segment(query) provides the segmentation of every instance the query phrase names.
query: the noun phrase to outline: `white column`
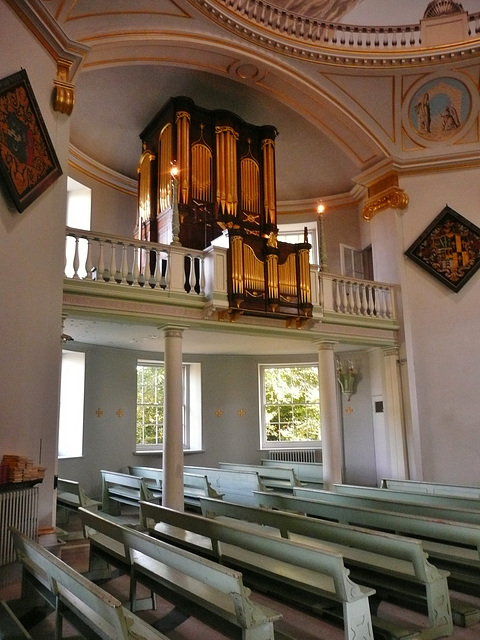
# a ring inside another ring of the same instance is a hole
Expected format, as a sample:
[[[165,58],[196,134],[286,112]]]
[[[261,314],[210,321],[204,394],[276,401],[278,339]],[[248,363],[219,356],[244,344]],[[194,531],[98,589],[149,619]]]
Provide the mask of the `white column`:
[[[399,352],[398,347],[384,350],[385,378],[385,412],[387,436],[390,458],[390,469],[391,477],[397,479],[407,479],[409,476],[406,449],[404,418],[404,412],[401,381],[401,374],[399,366]]]
[[[338,410],[336,370],[334,347],[334,342],[320,342],[318,346],[320,401],[320,410],[322,430],[322,452],[324,487],[327,490],[333,490],[333,484],[342,483],[343,451],[341,429]]]
[[[166,326],[164,330],[165,342],[164,354],[165,364],[165,383],[163,467],[162,505],[168,507],[179,510],[184,510],[183,454],[182,401],[182,341],[183,327]]]

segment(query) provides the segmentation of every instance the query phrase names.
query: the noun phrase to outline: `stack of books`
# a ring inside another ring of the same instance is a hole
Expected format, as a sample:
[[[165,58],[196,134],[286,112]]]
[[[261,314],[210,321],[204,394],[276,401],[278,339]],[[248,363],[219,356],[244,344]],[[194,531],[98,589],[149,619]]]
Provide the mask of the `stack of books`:
[[[33,461],[24,456],[5,454],[3,457],[0,467],[0,483],[16,483],[34,480],[43,479],[46,468],[42,466],[33,465]]]

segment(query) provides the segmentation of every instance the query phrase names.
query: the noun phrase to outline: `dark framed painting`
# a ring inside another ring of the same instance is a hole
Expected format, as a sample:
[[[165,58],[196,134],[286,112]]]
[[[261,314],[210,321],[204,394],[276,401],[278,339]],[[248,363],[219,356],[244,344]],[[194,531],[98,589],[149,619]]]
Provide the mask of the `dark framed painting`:
[[[429,226],[405,253],[411,259],[452,290],[458,292],[474,274],[480,266],[480,229],[447,205]]]
[[[0,173],[5,184],[18,211],[22,212],[62,174],[61,168],[25,70],[23,69],[0,80]]]

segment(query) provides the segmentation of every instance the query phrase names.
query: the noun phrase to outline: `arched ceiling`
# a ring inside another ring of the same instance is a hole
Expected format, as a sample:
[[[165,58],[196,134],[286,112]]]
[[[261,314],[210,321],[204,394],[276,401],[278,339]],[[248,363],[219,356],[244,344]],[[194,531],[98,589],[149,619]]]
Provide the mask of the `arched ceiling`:
[[[299,72],[295,74],[295,65],[234,37],[196,9],[196,0],[128,0],[117,4],[107,0],[41,0],[71,40],[90,47],[83,64],[75,77],[75,105],[71,118],[71,144],[85,156],[135,180],[141,149],[139,134],[171,96],[186,95],[202,107],[228,109],[255,125],[274,125],[279,132],[276,145],[277,181],[277,199],[281,202],[313,199],[348,192],[354,185],[353,177],[387,155],[388,151],[345,111],[342,104],[329,102],[329,97]],[[326,20],[377,24],[379,19],[401,24],[418,23],[429,2],[414,0],[274,0],[289,10],[316,12]],[[470,11],[478,10],[478,0],[467,0],[462,4]]]

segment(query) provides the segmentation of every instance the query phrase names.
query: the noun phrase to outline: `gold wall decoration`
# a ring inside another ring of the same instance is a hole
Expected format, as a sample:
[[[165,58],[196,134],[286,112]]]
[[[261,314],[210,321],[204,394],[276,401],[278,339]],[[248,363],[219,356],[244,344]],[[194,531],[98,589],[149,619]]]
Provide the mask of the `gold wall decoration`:
[[[363,218],[369,221],[378,213],[388,208],[404,210],[408,205],[409,199],[407,194],[399,186],[397,172],[392,171],[377,180],[368,186],[368,199],[362,210]]]
[[[74,89],[74,85],[68,82],[69,73],[72,62],[62,58],[57,59],[57,76],[54,81],[53,102],[53,106],[54,110],[69,116],[73,110],[75,98]]]

